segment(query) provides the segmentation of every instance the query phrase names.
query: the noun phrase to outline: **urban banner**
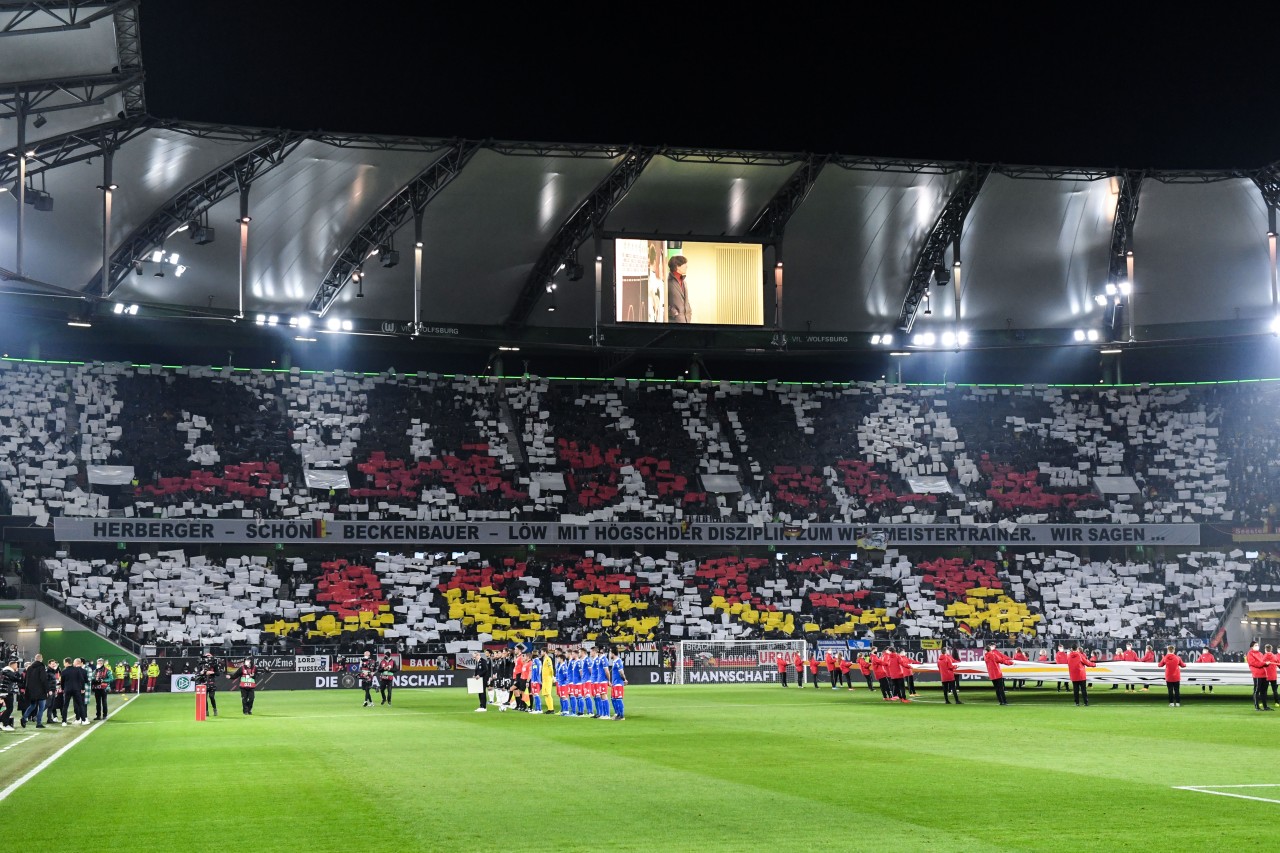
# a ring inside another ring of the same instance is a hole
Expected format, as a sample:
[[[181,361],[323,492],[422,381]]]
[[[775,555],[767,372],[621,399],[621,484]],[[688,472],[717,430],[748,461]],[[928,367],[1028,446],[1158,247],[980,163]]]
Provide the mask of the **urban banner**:
[[[1198,524],[1109,524],[869,525],[835,524],[631,523],[606,522],[578,524],[497,522],[403,522],[307,520],[275,521],[203,519],[158,519],[152,520],[55,518],[55,540],[65,542],[257,543],[387,545],[596,545],[625,544],[712,546],[794,543],[844,548],[902,546],[1007,544],[1017,546],[1066,546],[1128,544],[1188,546],[1200,544],[1201,530]]]

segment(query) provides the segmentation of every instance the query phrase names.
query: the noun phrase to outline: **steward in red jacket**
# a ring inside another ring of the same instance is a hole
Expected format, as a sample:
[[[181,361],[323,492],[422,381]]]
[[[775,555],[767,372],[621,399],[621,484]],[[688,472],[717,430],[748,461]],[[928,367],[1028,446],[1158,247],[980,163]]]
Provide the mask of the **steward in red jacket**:
[[[997,649],[995,643],[990,643],[984,656],[984,660],[989,676],[996,691],[999,705],[1004,706],[1009,704],[1006,697],[1004,679],[1001,665],[1015,663],[1012,659]]]
[[[1159,663],[1165,670],[1165,678],[1169,699],[1170,707],[1180,707],[1180,694],[1181,668],[1185,667],[1185,662],[1176,654],[1175,647],[1171,645],[1166,648],[1166,653]]]
[[[1088,686],[1086,669],[1095,665],[1095,661],[1088,658],[1078,645],[1066,656],[1069,677],[1072,683],[1073,697],[1077,706],[1083,705],[1088,707],[1087,686]]]
[[[954,696],[956,705],[963,704],[958,696],[956,666],[958,662],[952,653],[952,649],[946,648],[939,656],[937,660],[938,671],[943,690],[944,702],[950,704],[950,696]]]
[[[1251,644],[1250,649],[1246,656],[1246,663],[1248,664],[1254,685],[1253,696],[1255,710],[1262,710],[1266,711],[1273,710],[1267,704],[1266,661],[1265,656],[1259,647],[1259,643],[1255,641]]]
[[[775,660],[779,680],[784,688],[788,686],[787,675],[788,663],[788,659],[785,655],[779,654]]]

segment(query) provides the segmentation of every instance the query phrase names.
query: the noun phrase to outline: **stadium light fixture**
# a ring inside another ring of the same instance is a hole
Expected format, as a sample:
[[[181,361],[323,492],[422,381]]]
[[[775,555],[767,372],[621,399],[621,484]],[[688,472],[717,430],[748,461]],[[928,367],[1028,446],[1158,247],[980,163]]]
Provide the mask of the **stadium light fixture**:
[[[327,330],[335,332],[341,330],[342,322],[338,317],[331,317],[326,320],[326,326]]]
[[[1115,347],[1110,348],[1104,348],[1100,350],[1100,354],[1107,355],[1121,354],[1122,349]]]
[[[257,325],[265,325],[266,321],[266,316],[262,314],[257,314],[255,320]]]
[[[872,346],[881,344],[881,337],[879,334],[871,335],[870,342]]]
[[[1123,296],[1131,295],[1132,289],[1131,283],[1127,280],[1122,280],[1117,284],[1117,288]]]
[[[299,336],[295,336],[294,340],[298,342],[315,342],[318,340],[313,337]]]
[[[1280,315],[1276,315],[1270,322],[1270,330],[1273,335],[1280,335]]]
[[[176,266],[175,272],[175,276],[180,278],[187,270],[187,266],[180,264]]]
[[[279,321],[278,315],[270,315],[267,319],[267,324],[271,326],[277,325]]]
[[[113,313],[119,315],[123,313],[125,307],[123,303],[116,303],[113,309]]]
[[[1100,338],[1100,332],[1096,329],[1088,329],[1086,332],[1087,341],[1092,342],[1097,342]]]
[[[1085,330],[1081,329],[1076,329],[1073,333],[1073,340],[1077,342],[1084,342],[1086,339],[1086,335]]]
[[[309,329],[312,325],[312,321],[310,317],[306,315],[302,315],[291,318],[290,325],[303,330]]]
[[[1105,287],[1105,294],[1109,296],[1113,296],[1117,294],[1118,289],[1115,283],[1108,282]]]
[[[1104,294],[1096,294],[1093,298],[1096,305],[1100,307],[1105,307],[1107,303],[1107,296]]]
[[[881,345],[886,346],[891,346],[894,341],[894,336],[890,333],[886,333],[881,336],[880,341]]]
[[[48,121],[47,117],[42,113],[36,115],[33,121],[33,127],[37,129],[42,128]]]
[[[152,252],[151,261],[155,263],[160,263],[163,261],[165,254],[163,249],[157,249]]]
[[[341,330],[349,332],[353,330],[353,321],[347,319],[341,320]]]
[[[931,332],[922,332],[913,336],[912,341],[913,345],[924,347],[932,347],[936,342],[936,336]]]
[[[92,326],[91,322],[81,319],[72,319],[67,321],[67,325],[71,327],[84,328],[91,328]]]

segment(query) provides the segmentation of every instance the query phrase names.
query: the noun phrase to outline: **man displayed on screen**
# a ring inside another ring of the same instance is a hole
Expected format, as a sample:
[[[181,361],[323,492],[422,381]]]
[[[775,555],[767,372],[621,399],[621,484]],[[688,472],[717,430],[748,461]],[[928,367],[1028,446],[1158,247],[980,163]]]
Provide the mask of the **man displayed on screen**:
[[[675,255],[668,260],[669,273],[667,290],[668,310],[668,323],[692,323],[692,314],[686,285],[687,259],[682,255]]]

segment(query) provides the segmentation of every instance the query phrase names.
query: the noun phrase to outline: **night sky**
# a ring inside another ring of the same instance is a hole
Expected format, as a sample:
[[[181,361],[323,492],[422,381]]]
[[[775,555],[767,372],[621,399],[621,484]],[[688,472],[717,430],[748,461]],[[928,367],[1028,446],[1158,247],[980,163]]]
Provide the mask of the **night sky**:
[[[905,4],[888,16],[860,5],[755,7],[661,6],[538,7],[542,14],[502,12],[496,4],[450,7],[438,3],[194,2],[144,0],[140,11],[148,109],[158,117],[306,130],[559,142],[657,144],[1055,166],[1181,169],[1256,168],[1280,158],[1280,101],[1275,94],[1275,65],[1258,34],[1271,28],[1264,19],[1243,25],[1208,18],[1155,21],[1134,10],[1029,12],[1024,4],[1000,12],[939,13],[933,4]]]

